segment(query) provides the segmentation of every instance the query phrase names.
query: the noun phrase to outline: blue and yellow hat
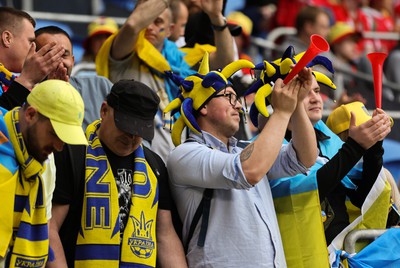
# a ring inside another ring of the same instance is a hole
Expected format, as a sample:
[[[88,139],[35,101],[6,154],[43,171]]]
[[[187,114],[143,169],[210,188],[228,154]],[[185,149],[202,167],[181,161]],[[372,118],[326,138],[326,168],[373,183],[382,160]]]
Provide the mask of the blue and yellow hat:
[[[164,113],[171,112],[172,115],[179,111],[180,111],[181,115],[174,124],[171,132],[173,144],[176,146],[181,143],[181,135],[183,130],[186,126],[196,133],[201,133],[201,130],[195,118],[195,114],[216,94],[227,87],[232,85],[228,79],[237,71],[243,68],[255,68],[254,64],[246,60],[238,60],[231,63],[221,70],[215,71],[209,71],[209,57],[207,52],[206,52],[201,62],[198,72],[199,73],[183,78],[171,72],[166,72],[167,76],[174,81],[175,84],[179,86],[181,92],[177,98],[170,102],[164,110]]]
[[[272,87],[271,83],[273,83],[279,78],[284,79],[289,74],[291,70],[290,66],[297,63],[301,58],[305,52],[300,53],[296,55],[292,46],[289,46],[283,54],[282,58],[272,61],[267,61],[265,60],[255,66],[255,70],[261,70],[260,78],[243,94],[246,96],[252,93],[255,93],[254,103],[250,106],[250,119],[255,126],[258,126],[258,114],[260,113],[266,117],[268,117],[269,113],[267,109],[267,104],[269,103],[269,99],[272,92]],[[311,67],[317,65],[323,65],[329,72],[334,73],[334,69],[330,60],[323,56],[317,56],[305,67]],[[317,82],[321,83],[332,89],[336,89],[336,87],[329,77],[322,73],[313,70],[313,74],[316,78]]]

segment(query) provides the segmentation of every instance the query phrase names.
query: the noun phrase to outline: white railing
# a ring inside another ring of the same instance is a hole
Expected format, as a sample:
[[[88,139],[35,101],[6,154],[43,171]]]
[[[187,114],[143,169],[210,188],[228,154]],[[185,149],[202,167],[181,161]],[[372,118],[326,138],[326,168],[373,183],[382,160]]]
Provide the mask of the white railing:
[[[37,11],[27,11],[33,18],[37,19],[48,20],[65,22],[82,23],[86,23],[88,24],[100,16],[97,15],[83,15],[79,14],[57,13],[43,12]],[[110,17],[113,18],[117,23],[117,24],[121,25],[125,22],[126,18],[118,17]]]

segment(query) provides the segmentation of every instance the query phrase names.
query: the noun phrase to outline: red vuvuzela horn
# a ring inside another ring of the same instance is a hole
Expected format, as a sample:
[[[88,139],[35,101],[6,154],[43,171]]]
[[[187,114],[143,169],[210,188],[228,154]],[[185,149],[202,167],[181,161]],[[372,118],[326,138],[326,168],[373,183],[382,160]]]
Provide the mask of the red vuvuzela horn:
[[[385,53],[378,52],[375,52],[367,54],[367,58],[368,58],[372,66],[374,85],[374,92],[376,108],[381,108],[382,100],[382,79],[383,63],[387,56],[387,54]]]
[[[286,77],[283,82],[286,84],[308,64],[314,57],[323,52],[325,52],[329,51],[329,45],[327,41],[321,36],[316,34],[313,34],[310,38],[310,45],[301,58],[291,71]]]

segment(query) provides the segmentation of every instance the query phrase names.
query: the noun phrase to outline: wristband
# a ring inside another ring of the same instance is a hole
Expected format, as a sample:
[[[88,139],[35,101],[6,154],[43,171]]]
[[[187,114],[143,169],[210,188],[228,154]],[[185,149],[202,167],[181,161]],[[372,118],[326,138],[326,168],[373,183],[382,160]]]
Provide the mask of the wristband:
[[[211,24],[213,30],[218,31],[223,31],[227,26],[227,21],[225,17],[223,17],[224,21],[224,24],[221,26],[219,26]]]

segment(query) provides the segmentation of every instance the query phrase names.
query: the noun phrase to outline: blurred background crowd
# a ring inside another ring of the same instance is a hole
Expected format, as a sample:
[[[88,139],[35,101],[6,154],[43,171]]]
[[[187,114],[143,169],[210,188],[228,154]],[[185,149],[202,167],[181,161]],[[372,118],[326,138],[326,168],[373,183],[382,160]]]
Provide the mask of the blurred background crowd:
[[[227,19],[231,34],[235,37],[237,57],[250,60],[256,64],[266,60],[273,60],[280,57],[289,44],[294,46],[296,54],[308,48],[311,34],[319,34],[330,43],[330,51],[323,54],[333,61],[335,72],[332,78],[337,87],[335,91],[322,89],[324,96],[324,112],[326,116],[338,105],[354,101],[362,101],[369,110],[375,109],[373,76],[370,62],[365,55],[372,52],[383,52],[388,55],[383,65],[383,76],[382,107],[394,119],[395,123],[388,138],[400,143],[400,46],[399,42],[400,20],[400,0],[226,0],[224,4],[224,14]],[[37,28],[49,25],[57,25],[70,34],[73,44],[75,63],[73,74],[94,71],[94,58],[102,43],[110,35],[118,30],[135,7],[137,0],[60,0],[56,1],[46,0],[1,0],[0,5],[10,6],[27,11],[37,20]],[[192,15],[202,11],[199,7],[201,1],[191,0],[172,0],[175,31],[169,39],[176,42],[179,47],[189,43],[195,32],[197,42],[208,43],[207,31],[199,32],[196,23],[191,21]],[[246,89],[254,81],[252,72],[244,72],[238,79],[238,89]],[[393,157],[400,162],[396,146],[391,146],[385,152],[386,159]],[[257,131],[250,127],[248,139]],[[251,103],[252,99],[246,100]]]

